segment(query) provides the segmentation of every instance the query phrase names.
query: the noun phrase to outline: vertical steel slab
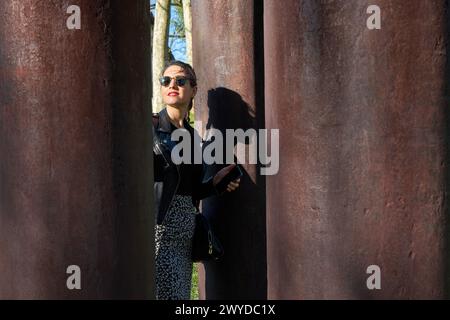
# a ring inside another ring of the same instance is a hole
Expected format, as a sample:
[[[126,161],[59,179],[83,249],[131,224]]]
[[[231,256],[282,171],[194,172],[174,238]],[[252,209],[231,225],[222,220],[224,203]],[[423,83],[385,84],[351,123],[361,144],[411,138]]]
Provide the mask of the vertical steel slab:
[[[264,125],[263,116],[263,52],[260,46],[262,38],[262,1],[239,1],[200,0],[192,2],[193,22],[193,63],[197,73],[199,90],[195,100],[195,108],[197,124],[197,128],[204,133],[205,128],[219,129],[224,135],[226,129],[256,129]],[[242,180],[239,190],[234,193],[208,199],[203,202],[203,211],[211,220],[224,246],[225,256],[221,262],[213,262],[205,264],[206,275],[200,272],[200,298],[213,299],[257,299],[266,297],[265,199],[265,182],[259,171],[259,165],[250,163],[243,166],[246,172]]]
[[[445,293],[447,228],[445,216],[448,207],[445,199],[448,162],[446,146],[448,137],[445,121],[448,105],[444,90],[448,84],[446,60],[447,31],[446,20],[447,1],[428,1],[414,0],[406,2],[389,0],[367,1],[265,0],[264,6],[265,84],[265,111],[267,128],[280,128],[280,173],[267,179],[268,297],[272,299],[347,298],[401,299],[406,298],[443,298]],[[377,4],[381,10],[381,30],[369,30],[365,23],[370,16],[366,11],[370,4]],[[371,264],[381,268],[381,290],[369,290],[365,282],[369,276],[366,271]]]
[[[148,1],[104,1],[80,0],[75,2],[81,8],[81,30],[69,30],[66,26],[70,1],[5,0],[0,2],[0,299],[31,298],[43,299],[96,298],[153,298],[153,220],[150,87],[150,30]],[[69,290],[66,285],[68,265],[78,265],[81,270],[81,290]]]

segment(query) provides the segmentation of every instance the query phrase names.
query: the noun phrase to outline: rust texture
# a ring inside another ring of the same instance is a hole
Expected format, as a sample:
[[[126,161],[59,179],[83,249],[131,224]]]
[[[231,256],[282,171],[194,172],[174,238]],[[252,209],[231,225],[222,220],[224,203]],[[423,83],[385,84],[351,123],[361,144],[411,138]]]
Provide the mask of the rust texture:
[[[362,299],[444,298],[445,292],[448,231],[445,224],[448,156],[446,148],[448,133],[445,125],[448,103],[444,89],[448,84],[445,46],[448,41],[446,18],[447,2],[414,0],[406,2],[383,0],[375,2],[381,9],[381,30],[369,30],[366,26],[368,1],[362,1],[266,0],[264,5],[265,93],[265,118],[267,128],[280,128],[280,173],[267,178],[268,299],[309,299],[313,298]],[[381,269],[381,290],[368,290],[366,268],[377,264]]]
[[[264,125],[262,100],[263,94],[262,36],[262,2],[231,0],[233,1],[203,1],[192,1],[193,23],[193,63],[197,73],[199,90],[195,102],[196,121],[202,121],[202,126],[197,124],[203,134],[206,128],[218,129],[225,135],[225,129],[242,128],[246,130],[251,128],[256,129]],[[264,180],[260,175],[258,166],[247,162],[244,166],[245,173],[238,191],[209,199],[203,201],[203,213],[209,217],[224,247],[225,253],[224,259],[220,263],[212,262],[206,263],[200,272],[200,295],[202,299],[257,299],[266,297],[265,216],[265,187]],[[221,167],[211,167],[211,174]]]
[[[153,248],[151,123],[150,118],[150,22],[148,1],[104,1],[80,0],[76,3],[81,9],[81,30],[68,30],[66,25],[68,1],[5,0],[0,3],[0,298],[66,299],[71,298],[153,298]],[[66,268],[70,265],[78,265],[81,269],[81,290],[68,290]]]

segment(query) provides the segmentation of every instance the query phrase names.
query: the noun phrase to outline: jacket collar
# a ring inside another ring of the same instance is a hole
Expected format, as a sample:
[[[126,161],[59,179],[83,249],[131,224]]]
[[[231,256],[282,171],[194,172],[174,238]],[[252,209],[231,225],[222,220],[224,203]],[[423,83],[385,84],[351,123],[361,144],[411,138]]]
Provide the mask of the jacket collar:
[[[162,131],[167,133],[171,133],[171,124],[168,113],[166,108],[165,108],[159,112],[159,124],[158,131]],[[184,127],[189,131],[192,133],[193,129],[190,125],[188,121],[184,118]]]

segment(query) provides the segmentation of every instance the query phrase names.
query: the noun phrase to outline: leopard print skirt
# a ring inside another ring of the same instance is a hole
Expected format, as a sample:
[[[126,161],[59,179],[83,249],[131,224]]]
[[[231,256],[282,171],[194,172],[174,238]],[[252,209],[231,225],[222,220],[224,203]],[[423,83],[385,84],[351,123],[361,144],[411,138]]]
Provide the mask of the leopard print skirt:
[[[195,225],[195,215],[197,211],[192,202],[191,196],[175,195],[161,225],[155,224],[156,265],[156,299],[161,300],[186,300],[190,299],[192,268],[193,264],[191,256],[192,246],[192,241]]]

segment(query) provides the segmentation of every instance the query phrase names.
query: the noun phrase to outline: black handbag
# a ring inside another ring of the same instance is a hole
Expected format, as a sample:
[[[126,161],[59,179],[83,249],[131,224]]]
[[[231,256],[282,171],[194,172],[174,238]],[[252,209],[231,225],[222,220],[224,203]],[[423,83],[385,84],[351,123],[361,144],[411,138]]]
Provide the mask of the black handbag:
[[[217,260],[223,256],[224,252],[223,248],[220,242],[212,230],[208,220],[203,214],[199,213],[195,215],[195,226],[192,247],[192,260],[196,262],[212,260]]]

